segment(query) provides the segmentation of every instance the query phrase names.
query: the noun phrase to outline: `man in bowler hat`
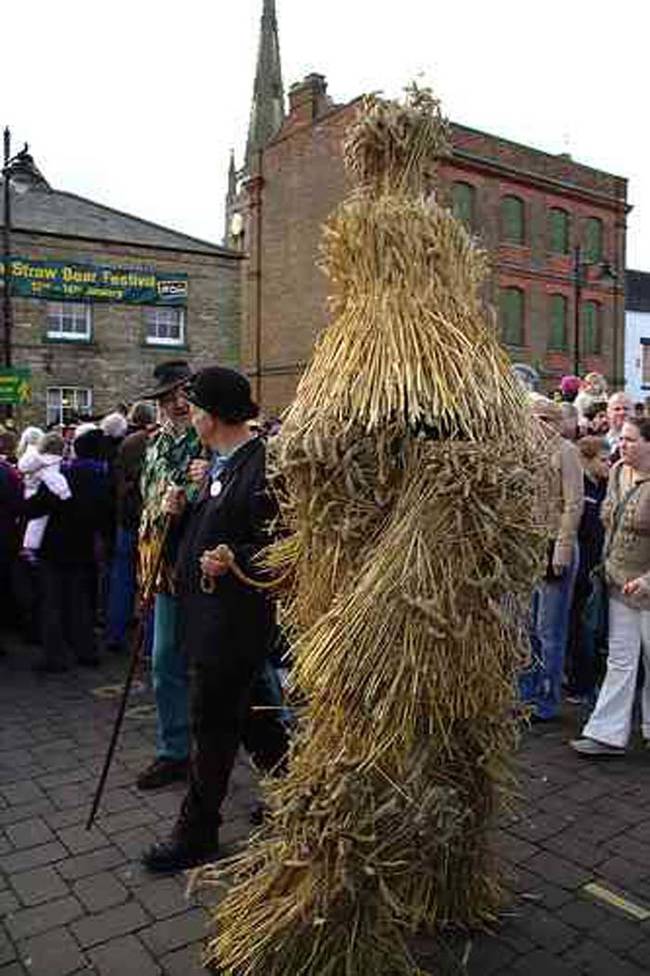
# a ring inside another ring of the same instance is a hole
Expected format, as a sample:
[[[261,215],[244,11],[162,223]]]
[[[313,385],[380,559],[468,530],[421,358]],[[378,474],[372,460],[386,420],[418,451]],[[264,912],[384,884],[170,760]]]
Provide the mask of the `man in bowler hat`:
[[[199,371],[186,389],[193,425],[212,459],[198,498],[190,504],[178,493],[168,493],[165,509],[180,518],[176,579],[183,616],[184,643],[191,662],[191,712],[193,743],[189,787],[169,841],[155,845],[143,854],[144,864],[154,872],[174,872],[217,858],[220,812],[237,752],[242,739],[260,768],[269,773],[281,765],[287,749],[286,730],[272,713],[265,724],[249,722],[250,693],[267,657],[274,624],[274,605],[267,592],[242,582],[231,570],[232,559],[248,578],[262,578],[254,558],[270,540],[270,523],[277,511],[266,482],[264,440],[253,433],[248,423],[259,411],[251,399],[249,381],[235,371],[215,366]]]

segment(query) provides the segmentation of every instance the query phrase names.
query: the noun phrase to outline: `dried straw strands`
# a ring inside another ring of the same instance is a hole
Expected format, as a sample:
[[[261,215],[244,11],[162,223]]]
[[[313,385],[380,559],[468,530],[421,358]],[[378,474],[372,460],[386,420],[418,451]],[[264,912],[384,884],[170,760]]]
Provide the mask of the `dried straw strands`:
[[[271,815],[245,852],[229,864],[203,869],[203,881],[230,885],[216,912],[207,958],[228,976],[416,976],[407,938],[422,926],[438,932],[446,925],[484,925],[494,918],[502,897],[499,871],[488,840],[494,817],[514,788],[510,760],[516,738],[513,685],[522,655],[517,610],[526,605],[539,565],[544,530],[537,516],[545,455],[534,442],[528,409],[477,296],[485,265],[462,227],[430,197],[435,159],[447,145],[439,107],[429,92],[412,88],[402,106],[369,98],[348,137],[345,160],[360,185],[326,227],[324,262],[333,282],[333,322],[323,334],[275,445],[284,517],[292,534],[271,557],[277,567],[293,564],[296,576],[285,606],[295,633],[295,681],[306,701],[285,781],[265,785]]]

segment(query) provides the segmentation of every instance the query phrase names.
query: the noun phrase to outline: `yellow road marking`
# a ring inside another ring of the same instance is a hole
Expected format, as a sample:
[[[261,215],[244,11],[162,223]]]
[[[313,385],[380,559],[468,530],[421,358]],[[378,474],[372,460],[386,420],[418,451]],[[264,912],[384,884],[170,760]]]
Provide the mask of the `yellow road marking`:
[[[123,688],[122,684],[103,686],[92,689],[91,694],[97,698],[108,699],[117,697],[122,694]],[[142,693],[145,689],[145,684],[142,682],[134,681],[131,689],[132,693]]]
[[[594,882],[584,886],[582,890],[587,894],[598,900],[606,903],[635,919],[642,922],[650,919],[650,910],[629,900],[629,899],[610,890],[603,885]]]

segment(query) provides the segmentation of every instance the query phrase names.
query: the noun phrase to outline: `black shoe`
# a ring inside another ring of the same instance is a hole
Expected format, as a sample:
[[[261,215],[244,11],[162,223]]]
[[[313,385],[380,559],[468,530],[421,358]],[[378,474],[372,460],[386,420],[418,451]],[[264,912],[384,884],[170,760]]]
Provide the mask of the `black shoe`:
[[[172,837],[169,841],[157,843],[144,852],[141,859],[144,866],[150,871],[156,873],[174,873],[192,868],[219,858],[219,842],[215,839],[209,844],[204,843],[200,844]]]
[[[137,788],[144,790],[157,789],[171,784],[178,781],[186,781],[189,770],[189,763],[188,759],[178,760],[173,760],[161,758],[157,758],[137,777],[136,784]]]
[[[52,674],[58,674],[67,672],[69,670],[68,665],[60,662],[54,662],[46,659],[36,662],[33,666],[33,671],[37,673]]]

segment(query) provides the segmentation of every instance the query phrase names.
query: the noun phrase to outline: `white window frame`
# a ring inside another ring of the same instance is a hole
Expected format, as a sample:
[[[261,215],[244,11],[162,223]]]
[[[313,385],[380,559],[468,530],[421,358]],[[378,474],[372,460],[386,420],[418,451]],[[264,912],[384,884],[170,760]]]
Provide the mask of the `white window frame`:
[[[68,341],[88,341],[91,337],[92,307],[90,303],[61,302],[48,302],[46,311],[47,319],[47,338],[52,339],[64,339]],[[84,323],[84,331],[67,331],[62,324],[64,317],[70,317],[77,318],[75,314],[81,312],[78,317]],[[58,318],[60,324],[58,328],[51,325],[52,320]],[[68,315],[63,314],[68,310]]]
[[[145,342],[149,345],[185,346],[185,309],[180,306],[162,305],[144,306]],[[155,329],[168,327],[173,323],[162,321],[155,321],[159,318],[163,320],[171,314],[178,317],[178,337],[173,337],[155,334],[151,334],[150,329]]]
[[[69,418],[64,417],[64,410],[69,409],[71,414],[81,416],[92,414],[93,394],[92,388],[86,387],[48,387],[46,391],[46,425],[55,424],[60,425],[68,422]],[[58,394],[58,402],[54,402],[57,398]]]

